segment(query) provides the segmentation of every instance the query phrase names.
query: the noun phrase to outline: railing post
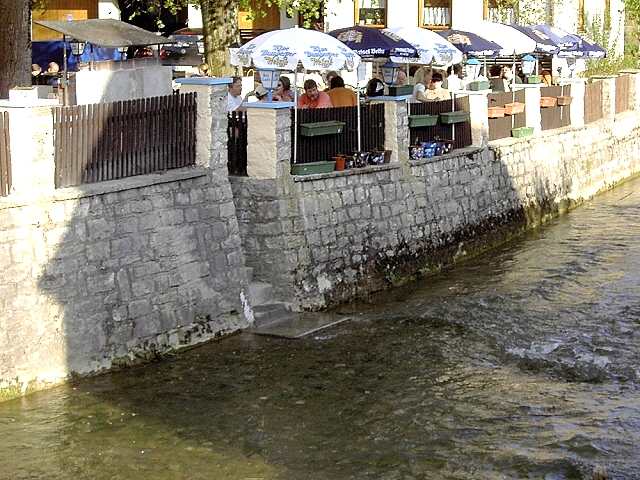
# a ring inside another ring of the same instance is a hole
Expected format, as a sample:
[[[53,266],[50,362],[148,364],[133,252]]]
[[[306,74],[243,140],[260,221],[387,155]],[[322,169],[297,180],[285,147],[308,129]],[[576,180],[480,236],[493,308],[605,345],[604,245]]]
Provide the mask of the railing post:
[[[180,85],[180,93],[196,93],[197,97],[196,144],[196,165],[214,169],[222,169],[226,172],[228,159],[227,144],[227,128],[228,124],[227,113],[227,99],[228,87],[232,82],[232,78],[191,77],[177,80]]]
[[[469,96],[470,118],[472,134],[472,145],[478,147],[486,145],[489,140],[488,98],[489,90],[485,91],[474,91],[464,92]]]
[[[542,131],[542,123],[540,102],[541,96],[541,84],[534,84],[530,85],[517,85],[525,90],[525,126],[533,128],[534,134],[538,133]]]
[[[8,112],[10,127],[9,134],[11,158],[12,188],[10,193],[25,197],[38,197],[52,192],[55,188],[55,154],[53,116],[51,106],[16,106],[9,104],[2,104],[0,108]]]
[[[291,105],[287,103],[272,103],[266,104],[256,103],[247,105],[247,173],[249,177],[264,179],[272,179],[284,177],[290,174],[290,168],[292,147],[291,124]]]
[[[584,79],[572,79],[562,84],[571,86],[571,98],[572,98],[570,107],[571,127],[581,127],[585,125],[585,88],[586,83]]]
[[[401,97],[387,97],[382,99],[370,102],[373,104],[380,103],[384,103],[385,139],[384,149],[392,151],[390,162],[401,162],[406,164],[409,160],[409,145],[410,141],[409,120],[409,106],[405,98]]]

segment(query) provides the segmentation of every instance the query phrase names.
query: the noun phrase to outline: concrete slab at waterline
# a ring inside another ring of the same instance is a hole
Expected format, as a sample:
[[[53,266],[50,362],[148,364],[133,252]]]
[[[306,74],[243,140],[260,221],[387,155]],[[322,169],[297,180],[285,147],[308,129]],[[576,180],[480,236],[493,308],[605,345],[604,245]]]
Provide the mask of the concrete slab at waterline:
[[[248,330],[251,333],[259,335],[272,336],[291,339],[299,339],[304,337],[335,326],[352,319],[352,316],[340,315],[335,313],[319,312],[305,312],[301,313],[291,312],[278,319],[267,324],[257,326]]]

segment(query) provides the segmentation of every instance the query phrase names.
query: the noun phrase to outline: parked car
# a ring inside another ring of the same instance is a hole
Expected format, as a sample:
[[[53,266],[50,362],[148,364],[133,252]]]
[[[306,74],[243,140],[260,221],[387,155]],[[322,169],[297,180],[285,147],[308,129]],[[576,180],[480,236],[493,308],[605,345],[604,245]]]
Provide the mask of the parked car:
[[[203,61],[204,47],[202,29],[182,28],[167,37],[177,43],[170,45],[166,45],[161,48],[160,53],[160,57],[163,65],[172,66],[199,66]]]

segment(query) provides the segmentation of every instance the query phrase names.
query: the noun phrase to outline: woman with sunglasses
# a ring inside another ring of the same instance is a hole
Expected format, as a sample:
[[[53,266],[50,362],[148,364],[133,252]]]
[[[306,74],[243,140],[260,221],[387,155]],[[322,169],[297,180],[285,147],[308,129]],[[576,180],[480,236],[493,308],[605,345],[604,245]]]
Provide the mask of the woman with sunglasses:
[[[282,75],[279,79],[276,89],[273,95],[273,100],[277,101],[294,102],[294,93],[291,89],[291,83],[289,78]]]

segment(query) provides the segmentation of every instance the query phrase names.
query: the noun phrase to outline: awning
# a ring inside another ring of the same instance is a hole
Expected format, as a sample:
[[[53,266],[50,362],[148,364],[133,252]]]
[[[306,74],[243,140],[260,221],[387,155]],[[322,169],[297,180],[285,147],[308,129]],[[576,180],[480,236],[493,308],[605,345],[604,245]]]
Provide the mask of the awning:
[[[122,21],[111,19],[91,19],[87,20],[67,21],[52,21],[42,20],[35,23],[60,33],[67,37],[78,41],[87,42],[102,47],[110,47],[114,48],[121,47],[140,46],[175,43],[168,39]]]

